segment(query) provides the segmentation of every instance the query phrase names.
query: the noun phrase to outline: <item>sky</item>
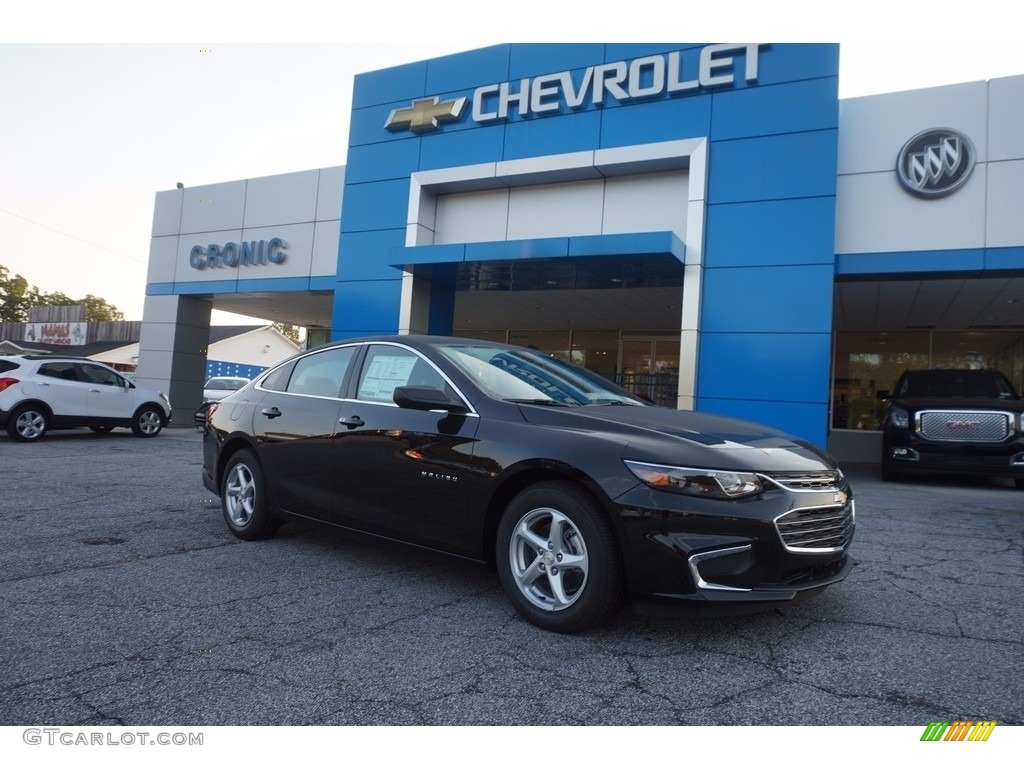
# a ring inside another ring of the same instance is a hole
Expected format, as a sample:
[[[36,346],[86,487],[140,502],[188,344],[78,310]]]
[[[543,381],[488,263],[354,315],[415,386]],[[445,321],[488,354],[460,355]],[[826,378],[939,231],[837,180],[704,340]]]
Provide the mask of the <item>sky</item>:
[[[667,38],[685,42],[839,42],[840,51],[839,97],[844,98],[1024,74],[1024,47],[1012,39],[1016,24],[994,0],[832,3],[797,0],[710,2],[659,2],[603,8],[594,2],[519,0],[500,15],[493,4],[461,2],[394,2],[370,7],[305,0],[201,3],[188,0],[158,6],[160,17],[139,16],[139,2],[100,0],[90,3],[25,3],[3,10],[0,43],[0,264],[47,292],[102,296],[120,309],[128,320],[142,320],[154,195],[182,182],[186,187],[345,164],[353,78],[355,74],[502,42],[652,41]],[[214,323],[233,323],[239,318],[215,312]]]

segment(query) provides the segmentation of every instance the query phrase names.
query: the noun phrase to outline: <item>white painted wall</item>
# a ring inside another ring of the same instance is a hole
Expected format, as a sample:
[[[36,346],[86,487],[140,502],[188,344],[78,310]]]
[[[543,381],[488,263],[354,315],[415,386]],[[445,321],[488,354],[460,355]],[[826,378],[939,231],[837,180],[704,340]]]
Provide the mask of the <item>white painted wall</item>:
[[[435,244],[513,240],[552,237],[659,231],[673,231],[682,239],[686,233],[689,175],[686,171],[666,172],[441,195],[436,197]]]
[[[1020,203],[1024,180],[1024,75],[1014,77],[842,100],[840,106],[838,161],[836,250],[837,254],[962,249],[1021,245],[1024,240],[1024,218]],[[968,136],[977,150],[977,164],[969,181],[954,193],[939,199],[920,199],[905,192],[897,180],[896,159],[904,143],[917,133],[934,128],[951,128]]]
[[[344,183],[344,166],[158,192],[156,196],[147,283],[159,283],[323,276],[334,276],[336,272],[341,206]],[[195,269],[188,263],[192,246],[223,245],[228,242],[268,240],[273,237],[281,237],[287,243],[286,258],[281,264],[241,265],[230,267]]]
[[[207,356],[208,360],[214,360],[266,367],[271,367],[302,350],[299,346],[271,327],[266,327],[228,338],[211,345]]]

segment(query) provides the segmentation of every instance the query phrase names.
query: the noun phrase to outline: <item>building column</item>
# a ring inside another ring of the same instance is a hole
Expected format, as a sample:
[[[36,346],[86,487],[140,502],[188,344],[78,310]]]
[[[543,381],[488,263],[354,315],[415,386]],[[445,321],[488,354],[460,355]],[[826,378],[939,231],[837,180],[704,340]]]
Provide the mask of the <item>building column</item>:
[[[432,264],[428,268],[408,269],[403,272],[402,292],[399,313],[399,334],[412,334],[451,335],[453,327],[456,264]]]
[[[173,407],[172,424],[179,426],[192,426],[194,412],[202,402],[202,392],[205,379],[212,304],[210,300],[186,296],[161,295],[146,297],[141,328],[137,379],[139,383],[166,393]]]

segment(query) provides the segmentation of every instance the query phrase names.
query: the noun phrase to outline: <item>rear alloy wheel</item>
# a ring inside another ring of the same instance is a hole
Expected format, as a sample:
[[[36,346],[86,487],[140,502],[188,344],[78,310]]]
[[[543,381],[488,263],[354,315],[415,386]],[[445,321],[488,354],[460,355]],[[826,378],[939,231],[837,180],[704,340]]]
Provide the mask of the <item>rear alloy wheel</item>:
[[[221,488],[222,507],[226,524],[235,536],[245,540],[257,540],[272,537],[279,526],[278,521],[271,517],[267,508],[262,471],[256,456],[250,450],[241,450],[232,457],[225,471]]]
[[[34,442],[40,440],[47,431],[49,424],[47,413],[35,406],[26,405],[15,409],[9,416],[7,427],[8,434],[15,440],[23,442]]]
[[[139,409],[135,414],[133,418],[131,427],[134,434],[139,437],[154,437],[159,434],[163,426],[163,415],[159,409],[155,406],[146,405]]]
[[[594,501],[579,488],[569,483],[550,482],[528,488],[513,499],[499,523],[496,552],[498,573],[507,595],[519,613],[536,626],[556,632],[571,633],[585,630],[605,620],[618,603],[621,590],[621,568],[616,544],[610,525]]]

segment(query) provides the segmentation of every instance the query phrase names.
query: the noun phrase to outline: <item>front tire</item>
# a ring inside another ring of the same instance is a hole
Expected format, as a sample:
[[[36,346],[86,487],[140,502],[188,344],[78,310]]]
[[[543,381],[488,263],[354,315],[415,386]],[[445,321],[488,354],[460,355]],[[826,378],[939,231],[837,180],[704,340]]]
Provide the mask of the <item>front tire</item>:
[[[603,622],[618,604],[621,593],[622,576],[619,554],[611,526],[596,503],[580,487],[564,482],[552,482],[535,485],[523,491],[512,500],[499,523],[496,548],[497,569],[504,589],[517,611],[530,623],[547,630],[563,633],[579,632]]]
[[[25,442],[36,442],[44,436],[49,427],[49,416],[43,409],[30,405],[23,405],[12,412],[9,417],[7,425],[8,434],[16,441]]]
[[[261,467],[255,455],[250,450],[241,450],[231,458],[224,473],[221,485],[221,495],[224,518],[228,527],[235,536],[244,540],[257,540],[269,538],[274,535],[280,524],[270,514],[267,507],[265,487]]]
[[[147,405],[140,408],[133,417],[131,428],[133,432],[136,436],[149,438],[157,436],[162,431],[164,415],[157,406]]]

